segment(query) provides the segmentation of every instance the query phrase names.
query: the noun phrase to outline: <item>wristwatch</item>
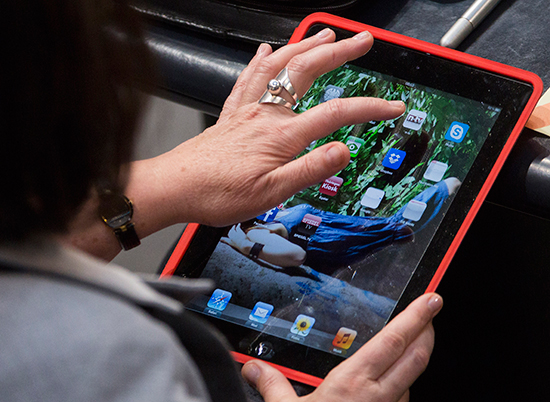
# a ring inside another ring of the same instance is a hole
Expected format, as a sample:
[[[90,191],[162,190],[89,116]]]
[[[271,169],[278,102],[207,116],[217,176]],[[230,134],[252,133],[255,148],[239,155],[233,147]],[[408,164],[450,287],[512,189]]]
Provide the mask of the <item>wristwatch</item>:
[[[133,206],[131,201],[126,196],[107,190],[100,194],[99,212],[105,224],[112,229],[123,250],[129,250],[141,244],[140,240],[137,234],[132,220],[133,212]]]

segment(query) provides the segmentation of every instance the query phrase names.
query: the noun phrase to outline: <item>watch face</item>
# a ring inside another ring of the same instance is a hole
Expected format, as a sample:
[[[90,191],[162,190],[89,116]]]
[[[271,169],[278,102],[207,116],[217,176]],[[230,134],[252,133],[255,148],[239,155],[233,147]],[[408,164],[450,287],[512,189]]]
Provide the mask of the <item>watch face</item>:
[[[133,210],[130,200],[124,196],[115,194],[111,192],[105,192],[100,197],[100,202],[99,211],[105,223],[113,229],[120,228],[127,224],[131,221]]]

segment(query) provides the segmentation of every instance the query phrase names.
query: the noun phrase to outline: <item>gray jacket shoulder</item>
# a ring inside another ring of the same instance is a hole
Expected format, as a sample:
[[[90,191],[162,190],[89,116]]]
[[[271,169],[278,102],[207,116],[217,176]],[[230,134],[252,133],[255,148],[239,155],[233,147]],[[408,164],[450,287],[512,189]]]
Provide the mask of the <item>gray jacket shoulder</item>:
[[[208,401],[208,396],[201,378],[193,362],[169,328],[140,309],[116,297],[94,290],[45,277],[5,273],[0,280],[0,340],[0,392],[2,401],[53,401],[57,402],[80,401],[146,402],[155,401]]]

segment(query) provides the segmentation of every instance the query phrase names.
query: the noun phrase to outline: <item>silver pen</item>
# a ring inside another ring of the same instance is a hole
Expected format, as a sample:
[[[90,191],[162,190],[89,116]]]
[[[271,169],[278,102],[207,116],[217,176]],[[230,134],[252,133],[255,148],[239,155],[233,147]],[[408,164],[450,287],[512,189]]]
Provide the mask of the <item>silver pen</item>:
[[[498,4],[500,0],[476,0],[460,18],[455,23],[447,33],[442,38],[440,42],[441,46],[452,48],[456,48],[481,22],[494,8]]]

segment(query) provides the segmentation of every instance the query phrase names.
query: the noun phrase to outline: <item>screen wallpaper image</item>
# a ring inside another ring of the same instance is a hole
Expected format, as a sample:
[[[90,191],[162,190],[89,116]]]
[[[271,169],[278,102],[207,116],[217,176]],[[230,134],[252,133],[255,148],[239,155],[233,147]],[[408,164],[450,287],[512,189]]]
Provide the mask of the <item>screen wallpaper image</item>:
[[[349,147],[351,159],[348,166],[336,175],[296,194],[284,203],[254,219],[229,228],[212,255],[201,276],[215,279],[217,289],[210,295],[196,298],[189,307],[193,310],[271,335],[344,357],[349,356],[384,326],[415,270],[498,117],[500,110],[489,105],[349,65],[345,65],[316,79],[295,110],[299,113],[334,98],[368,96],[403,101],[407,107],[403,115],[393,120],[368,122],[343,128],[327,137],[312,143],[304,153],[331,141],[341,141]]]

